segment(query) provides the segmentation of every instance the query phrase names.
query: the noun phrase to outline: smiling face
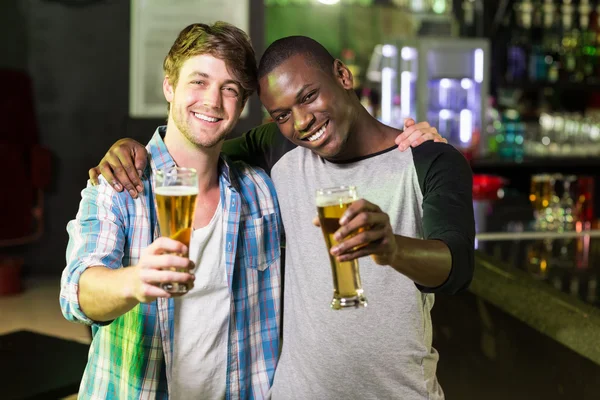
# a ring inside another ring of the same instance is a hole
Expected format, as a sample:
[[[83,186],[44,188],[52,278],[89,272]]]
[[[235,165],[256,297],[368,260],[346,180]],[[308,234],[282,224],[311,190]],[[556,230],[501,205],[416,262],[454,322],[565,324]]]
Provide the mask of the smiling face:
[[[229,72],[225,62],[208,54],[192,56],[184,62],[179,72],[179,76],[175,87],[170,84],[168,75],[164,79],[163,88],[166,99],[170,103],[169,124],[174,124],[183,137],[196,146],[208,148],[213,147],[221,142],[237,123],[244,105],[243,90],[240,83],[235,80]]]
[[[352,100],[352,75],[344,65],[337,60],[329,72],[307,61],[304,55],[298,54],[289,58],[260,79],[260,100],[278,125],[281,132],[289,140],[298,145],[309,149],[324,158],[329,159],[343,158],[343,152],[350,133],[350,129],[356,116]]]

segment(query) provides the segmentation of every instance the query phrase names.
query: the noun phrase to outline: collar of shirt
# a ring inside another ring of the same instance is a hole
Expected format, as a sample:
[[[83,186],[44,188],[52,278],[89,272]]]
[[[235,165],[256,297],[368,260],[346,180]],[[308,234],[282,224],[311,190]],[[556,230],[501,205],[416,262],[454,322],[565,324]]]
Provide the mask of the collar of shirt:
[[[169,153],[164,142],[164,137],[166,133],[167,126],[159,126],[153,135],[146,148],[149,156],[149,162],[143,175],[149,176],[150,168],[153,172],[157,170],[171,168],[177,165]],[[228,159],[221,153],[219,164],[220,183],[225,183],[234,190],[236,189],[232,183],[230,174],[231,172]]]

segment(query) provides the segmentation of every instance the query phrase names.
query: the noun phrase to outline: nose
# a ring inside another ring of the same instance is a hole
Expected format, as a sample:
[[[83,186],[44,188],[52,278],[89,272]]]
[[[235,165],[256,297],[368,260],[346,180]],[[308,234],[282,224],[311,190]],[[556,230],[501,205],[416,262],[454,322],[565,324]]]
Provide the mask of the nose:
[[[294,127],[297,132],[301,132],[309,130],[313,123],[315,119],[313,114],[309,112],[304,112],[297,109],[292,111],[292,115],[294,120]]]
[[[221,92],[220,88],[216,85],[211,85],[205,89],[203,93],[203,97],[202,102],[205,107],[213,109],[221,109],[222,105],[222,99]]]

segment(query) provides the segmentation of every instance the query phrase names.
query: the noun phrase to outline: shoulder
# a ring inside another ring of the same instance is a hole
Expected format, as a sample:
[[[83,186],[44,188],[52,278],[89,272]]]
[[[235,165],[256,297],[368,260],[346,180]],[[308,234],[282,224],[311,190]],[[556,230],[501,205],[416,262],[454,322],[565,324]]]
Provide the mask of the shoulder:
[[[464,187],[465,190],[472,185],[472,171],[470,166],[463,154],[451,145],[429,141],[415,148],[411,148],[413,156],[413,160],[420,187],[425,192],[443,187],[447,189],[450,185],[456,190]]]
[[[275,189],[272,181],[269,175],[262,168],[250,165],[242,161],[233,161],[226,156],[222,155],[222,157],[225,162],[229,172],[229,179],[232,186],[240,190],[242,194],[247,190],[259,190],[269,194],[271,196],[275,196]]]
[[[99,217],[102,216],[108,217],[109,214],[125,216],[131,213],[135,213],[136,202],[125,190],[121,192],[117,192],[111,184],[101,175],[98,179],[98,185],[92,185],[88,179],[87,186],[81,192],[80,212],[88,214],[97,214]],[[139,197],[145,197],[149,187],[145,184],[145,190]]]
[[[460,158],[466,162],[466,160],[460,151],[453,146],[448,144],[430,141],[426,141],[420,145],[411,149],[413,156],[414,160],[433,160],[439,157],[444,156],[442,157]]]
[[[450,173],[455,169],[472,171],[471,170],[469,163],[461,152],[451,145],[442,143],[437,143],[432,141],[428,141],[414,148],[411,148],[414,163],[417,170],[426,171],[432,168],[443,170],[444,169],[448,169]]]

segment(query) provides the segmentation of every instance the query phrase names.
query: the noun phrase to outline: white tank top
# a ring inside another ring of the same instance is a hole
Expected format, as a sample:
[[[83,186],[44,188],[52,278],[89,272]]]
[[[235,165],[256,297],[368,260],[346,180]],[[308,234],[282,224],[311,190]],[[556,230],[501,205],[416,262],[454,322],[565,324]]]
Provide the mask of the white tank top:
[[[230,299],[224,260],[223,210],[220,204],[208,225],[194,231],[190,240],[190,257],[195,263],[196,267],[194,271],[196,277],[194,289],[183,296],[175,299],[175,318],[173,348],[173,362],[169,384],[169,397],[174,400],[197,399],[223,399],[225,395],[227,367],[228,329],[230,314]]]

